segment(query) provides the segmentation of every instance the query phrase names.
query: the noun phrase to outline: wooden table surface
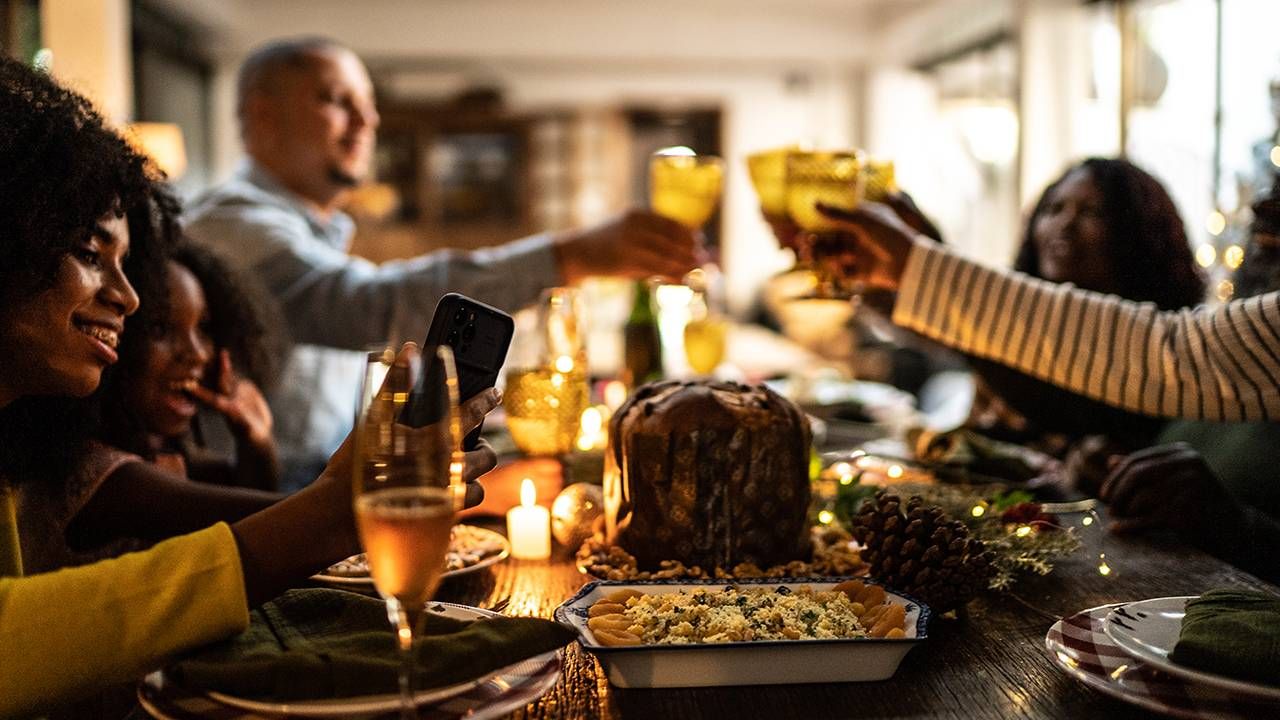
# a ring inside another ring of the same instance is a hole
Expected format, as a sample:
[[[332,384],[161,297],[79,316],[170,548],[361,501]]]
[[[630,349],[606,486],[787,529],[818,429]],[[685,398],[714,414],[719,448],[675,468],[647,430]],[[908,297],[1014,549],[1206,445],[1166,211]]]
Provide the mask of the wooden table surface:
[[[1209,556],[1170,541],[1106,537],[1104,549],[1113,574],[1105,577],[1097,572],[1097,555],[1082,552],[1059,565],[1050,576],[1022,580],[1011,594],[991,595],[975,600],[961,619],[935,619],[928,640],[911,651],[892,680],[870,683],[643,690],[611,688],[598,663],[575,643],[567,649],[563,675],[553,690],[512,718],[628,719],[765,718],[816,720],[822,718],[1147,718],[1152,714],[1095,692],[1055,668],[1044,651],[1044,635],[1058,617],[1107,603],[1174,595],[1194,595],[1215,587],[1276,588]],[[585,580],[565,553],[547,562],[507,561],[489,571],[452,580],[441,588],[438,599],[484,606],[509,598],[507,614],[550,617],[555,608],[579,589]]]

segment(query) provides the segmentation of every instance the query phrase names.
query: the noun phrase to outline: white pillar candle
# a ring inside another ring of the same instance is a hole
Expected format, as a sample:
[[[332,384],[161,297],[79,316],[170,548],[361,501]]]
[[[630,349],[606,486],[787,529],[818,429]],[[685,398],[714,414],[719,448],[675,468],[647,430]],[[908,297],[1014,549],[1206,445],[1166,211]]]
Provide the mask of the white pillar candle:
[[[517,559],[541,560],[549,558],[551,549],[550,536],[550,515],[549,510],[535,504],[536,492],[532,479],[524,478],[521,487],[521,505],[513,508],[507,514],[507,524],[508,536],[512,549],[512,556]]]

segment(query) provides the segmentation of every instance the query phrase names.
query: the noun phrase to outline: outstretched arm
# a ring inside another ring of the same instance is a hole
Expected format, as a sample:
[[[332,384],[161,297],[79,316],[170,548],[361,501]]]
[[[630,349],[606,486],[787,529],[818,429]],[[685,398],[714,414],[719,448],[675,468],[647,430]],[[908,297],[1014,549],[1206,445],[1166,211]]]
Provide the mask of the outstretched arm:
[[[922,242],[910,251],[893,316],[895,322],[960,350],[1005,364],[1085,396],[1148,415],[1226,420],[1268,420],[1280,414],[1280,295],[1270,294],[1208,308],[1163,313],[1150,303],[1139,303],[984,267]]]
[[[1132,411],[1158,416],[1226,420],[1267,420],[1280,416],[1280,294],[1272,293],[1215,307],[1164,313],[1149,303],[1138,303],[984,267],[920,238],[887,207],[870,203],[852,212],[825,209],[830,217],[844,221],[847,231],[842,252],[827,261],[845,276],[900,293],[892,316],[896,323],[962,351],[1013,367],[1072,391]]]

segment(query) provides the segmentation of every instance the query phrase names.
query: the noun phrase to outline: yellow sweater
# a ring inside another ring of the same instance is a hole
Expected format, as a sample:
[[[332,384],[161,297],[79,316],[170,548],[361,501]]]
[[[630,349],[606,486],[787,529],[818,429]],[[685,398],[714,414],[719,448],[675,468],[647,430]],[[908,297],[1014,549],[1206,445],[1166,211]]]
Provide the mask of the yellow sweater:
[[[32,715],[77,700],[113,684],[129,682],[158,667],[180,652],[242,632],[248,625],[247,603],[237,546],[228,525],[223,522],[203,530],[164,541],[151,549],[92,564],[28,577],[0,577],[0,717]],[[10,496],[0,487],[0,565],[13,549],[4,547],[16,539],[4,530]]]

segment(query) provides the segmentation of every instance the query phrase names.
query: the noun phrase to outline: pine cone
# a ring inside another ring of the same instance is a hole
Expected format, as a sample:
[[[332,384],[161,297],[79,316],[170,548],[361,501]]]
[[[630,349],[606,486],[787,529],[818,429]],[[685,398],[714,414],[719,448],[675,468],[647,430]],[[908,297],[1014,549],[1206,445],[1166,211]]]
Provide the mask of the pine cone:
[[[983,590],[994,573],[992,553],[985,549],[982,542],[972,537],[963,522],[950,519],[940,507],[924,505],[922,498],[913,496],[904,505],[898,497],[881,491],[872,499],[866,500],[853,520],[852,535],[865,547],[861,558],[870,564],[872,576],[892,587],[920,598],[939,613],[960,607]]]

